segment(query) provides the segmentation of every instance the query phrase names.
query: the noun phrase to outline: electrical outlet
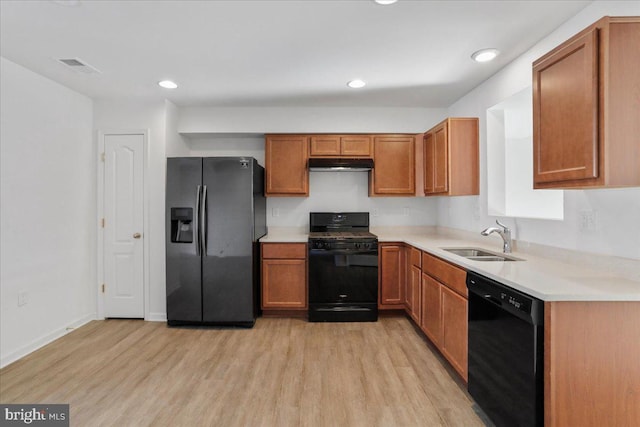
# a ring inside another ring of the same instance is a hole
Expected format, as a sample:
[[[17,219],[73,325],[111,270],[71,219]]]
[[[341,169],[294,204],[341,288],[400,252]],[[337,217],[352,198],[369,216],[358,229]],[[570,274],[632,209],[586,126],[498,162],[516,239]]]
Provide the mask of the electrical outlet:
[[[22,291],[18,293],[18,306],[23,306],[27,304],[29,299],[29,295],[27,291]]]
[[[593,210],[580,210],[579,225],[579,231],[588,231],[592,232],[597,231],[599,225],[598,222],[598,218],[597,211]]]
[[[279,208],[272,208],[272,216],[275,217],[279,217],[280,213]]]
[[[403,216],[410,216],[410,208],[408,207],[403,207]]]
[[[372,212],[373,217],[378,217],[379,215],[379,210],[378,208],[374,208]]]

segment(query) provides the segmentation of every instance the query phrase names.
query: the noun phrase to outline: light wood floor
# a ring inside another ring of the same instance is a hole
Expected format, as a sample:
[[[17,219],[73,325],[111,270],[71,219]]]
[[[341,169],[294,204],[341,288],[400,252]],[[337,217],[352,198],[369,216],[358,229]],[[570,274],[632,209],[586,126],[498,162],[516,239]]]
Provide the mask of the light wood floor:
[[[166,324],[133,320],[94,321],[39,350],[0,371],[0,402],[5,403],[70,403],[72,426],[165,426],[457,426],[484,426],[471,408],[474,403],[405,317],[382,317],[377,323],[311,323],[297,319],[259,318],[253,330],[224,329],[168,328]]]

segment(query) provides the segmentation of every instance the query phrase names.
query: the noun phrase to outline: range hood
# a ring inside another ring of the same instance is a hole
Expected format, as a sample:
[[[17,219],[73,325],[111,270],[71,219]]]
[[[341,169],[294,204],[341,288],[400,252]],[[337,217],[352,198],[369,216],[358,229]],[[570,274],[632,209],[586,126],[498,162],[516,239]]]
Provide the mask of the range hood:
[[[372,159],[368,158],[310,158],[308,162],[310,171],[343,171],[347,172],[360,171],[369,171],[373,169],[374,163]]]

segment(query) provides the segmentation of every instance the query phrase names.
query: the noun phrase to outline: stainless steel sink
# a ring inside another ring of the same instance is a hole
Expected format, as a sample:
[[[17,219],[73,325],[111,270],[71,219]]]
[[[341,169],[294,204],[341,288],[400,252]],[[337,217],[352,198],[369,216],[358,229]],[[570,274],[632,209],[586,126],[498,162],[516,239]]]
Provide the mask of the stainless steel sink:
[[[479,261],[522,261],[521,259],[477,248],[440,248],[456,255],[461,256],[470,260]]]

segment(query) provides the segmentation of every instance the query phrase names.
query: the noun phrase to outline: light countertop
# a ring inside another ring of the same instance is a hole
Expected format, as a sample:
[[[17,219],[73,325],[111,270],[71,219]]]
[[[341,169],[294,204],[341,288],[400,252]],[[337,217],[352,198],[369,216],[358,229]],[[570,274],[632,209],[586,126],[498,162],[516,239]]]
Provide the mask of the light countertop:
[[[290,227],[268,227],[268,233],[260,239],[260,243],[306,243],[308,240],[308,228]]]
[[[523,292],[546,301],[640,301],[640,274],[634,275],[622,274],[609,266],[624,264],[626,270],[636,271],[640,272],[640,261],[602,255],[584,254],[583,259],[578,256],[568,262],[547,256],[516,250],[510,255],[523,261],[473,261],[446,251],[441,248],[470,247],[479,248],[495,252],[501,252],[501,239],[486,238],[480,239],[466,232],[453,233],[434,227],[371,227],[371,232],[377,235],[380,243],[391,242],[400,242],[408,244],[466,269],[490,278]],[[307,242],[308,236],[306,229],[290,227],[270,227],[267,235],[259,241],[264,242]],[[589,260],[594,257],[599,261],[596,265]]]

